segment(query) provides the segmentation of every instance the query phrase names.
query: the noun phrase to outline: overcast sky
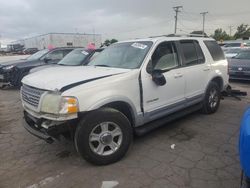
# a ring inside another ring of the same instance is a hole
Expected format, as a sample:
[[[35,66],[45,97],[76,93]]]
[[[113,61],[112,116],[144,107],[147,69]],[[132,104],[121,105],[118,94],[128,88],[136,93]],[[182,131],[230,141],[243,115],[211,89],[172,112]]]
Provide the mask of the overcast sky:
[[[189,33],[194,30],[202,30],[202,17],[199,12],[208,11],[206,18],[206,32],[210,34],[217,28],[221,27],[229,33],[229,26],[232,25],[236,28],[236,26],[242,23],[250,24],[250,0],[240,0],[236,1],[228,0],[123,0],[54,0],[0,0],[0,42],[3,44],[14,40],[51,32],[62,32],[97,33],[102,34],[103,41],[107,38],[116,38],[120,40],[134,38],[173,33],[174,29],[174,12],[172,7],[178,5],[183,5],[182,11],[179,15],[178,30],[179,33]]]

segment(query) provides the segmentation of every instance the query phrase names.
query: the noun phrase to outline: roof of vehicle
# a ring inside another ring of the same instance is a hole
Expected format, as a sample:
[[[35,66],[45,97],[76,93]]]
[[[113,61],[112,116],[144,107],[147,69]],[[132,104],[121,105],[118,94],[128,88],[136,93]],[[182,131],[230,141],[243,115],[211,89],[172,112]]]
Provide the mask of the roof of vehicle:
[[[157,36],[155,37],[150,37],[146,38],[134,39],[123,41],[118,42],[118,43],[129,42],[144,41],[152,41],[154,43],[158,41],[158,40],[162,40],[163,39],[171,41],[176,40],[192,40],[190,39],[195,40],[202,41],[207,40],[211,40],[216,41],[212,38],[206,37],[199,37],[183,36],[172,36],[174,37],[170,36]]]

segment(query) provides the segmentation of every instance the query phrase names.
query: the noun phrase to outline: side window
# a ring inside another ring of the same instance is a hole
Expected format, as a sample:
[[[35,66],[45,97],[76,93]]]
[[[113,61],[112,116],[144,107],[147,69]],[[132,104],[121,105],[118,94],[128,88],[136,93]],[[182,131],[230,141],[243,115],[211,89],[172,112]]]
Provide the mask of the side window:
[[[64,50],[63,51],[63,57],[67,55],[68,53],[72,51],[72,49],[66,49]]]
[[[156,49],[153,55],[152,56],[152,63],[153,69],[164,70],[168,70],[177,67],[179,63],[178,62],[177,52],[175,47],[172,42],[164,42],[160,44],[159,45]]]
[[[204,42],[208,49],[214,61],[224,60],[225,58],[224,53],[221,48],[217,43],[216,41],[204,41]]]
[[[188,41],[180,41],[180,45],[182,49],[183,54],[185,59],[185,65],[188,66],[204,63],[205,61],[204,55],[198,42],[196,41],[190,40],[186,40]]]
[[[200,64],[205,63],[205,57],[199,44],[197,41],[194,41],[196,48],[196,49],[198,60]]]
[[[52,51],[52,52],[46,55],[46,58],[53,60],[60,60],[64,57],[63,52],[62,50],[55,50],[57,51]]]

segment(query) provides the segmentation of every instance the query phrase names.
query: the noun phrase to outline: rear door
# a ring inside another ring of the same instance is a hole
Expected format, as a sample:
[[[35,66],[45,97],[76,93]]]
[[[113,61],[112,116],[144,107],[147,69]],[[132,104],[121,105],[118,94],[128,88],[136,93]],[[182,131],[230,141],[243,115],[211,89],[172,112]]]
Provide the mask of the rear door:
[[[205,92],[207,80],[208,79],[211,67],[210,63],[206,61],[204,54],[202,50],[198,41],[196,40],[180,40],[179,45],[179,50],[181,51],[183,62],[183,69],[185,76],[185,97],[188,105],[191,105],[198,102],[202,100],[204,92]]]

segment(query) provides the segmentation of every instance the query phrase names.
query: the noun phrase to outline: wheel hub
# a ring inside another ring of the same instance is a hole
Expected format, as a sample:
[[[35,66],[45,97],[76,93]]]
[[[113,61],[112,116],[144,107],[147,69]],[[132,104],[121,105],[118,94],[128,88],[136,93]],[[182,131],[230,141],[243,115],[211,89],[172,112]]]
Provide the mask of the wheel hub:
[[[100,140],[103,144],[108,145],[112,142],[113,138],[111,134],[107,132],[105,133],[104,133],[100,136]]]

